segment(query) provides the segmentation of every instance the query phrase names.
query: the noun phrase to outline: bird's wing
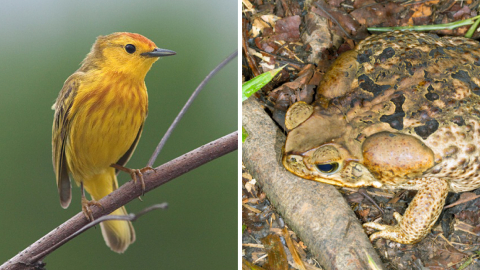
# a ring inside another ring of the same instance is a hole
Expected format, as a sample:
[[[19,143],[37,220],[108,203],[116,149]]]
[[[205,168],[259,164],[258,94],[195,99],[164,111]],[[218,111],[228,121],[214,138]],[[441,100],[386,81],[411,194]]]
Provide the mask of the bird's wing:
[[[125,166],[128,161],[131,157],[138,143],[142,133],[143,129],[143,124],[142,124],[139,129],[139,130],[135,139],[130,147],[125,153],[116,163],[117,164],[123,167]],[[118,169],[116,169],[116,174],[118,174]]]
[[[68,207],[71,201],[71,186],[65,152],[66,141],[69,133],[70,127],[69,114],[80,84],[76,76],[72,76],[68,78],[60,92],[56,101],[52,108],[55,110],[52,132],[52,147],[53,165],[56,176],[56,179],[61,205],[64,209]]]

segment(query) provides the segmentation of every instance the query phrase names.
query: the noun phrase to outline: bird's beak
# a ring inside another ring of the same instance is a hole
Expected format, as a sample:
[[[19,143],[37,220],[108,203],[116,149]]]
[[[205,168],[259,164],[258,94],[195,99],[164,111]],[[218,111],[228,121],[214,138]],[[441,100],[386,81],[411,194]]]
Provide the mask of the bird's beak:
[[[174,55],[177,53],[175,52],[170,50],[158,48],[155,48],[154,50],[150,52],[146,52],[141,54],[142,56],[151,57],[162,57]]]

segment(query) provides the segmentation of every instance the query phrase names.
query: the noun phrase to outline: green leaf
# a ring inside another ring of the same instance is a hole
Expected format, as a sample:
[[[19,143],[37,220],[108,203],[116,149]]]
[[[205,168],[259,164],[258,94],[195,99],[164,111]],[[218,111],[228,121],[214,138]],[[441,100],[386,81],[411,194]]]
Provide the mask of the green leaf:
[[[273,79],[279,71],[285,67],[287,65],[285,65],[281,67],[264,73],[242,84],[242,102],[259,90]]]
[[[242,127],[242,143],[244,143],[244,142],[248,136],[248,132],[245,130],[243,126]]]

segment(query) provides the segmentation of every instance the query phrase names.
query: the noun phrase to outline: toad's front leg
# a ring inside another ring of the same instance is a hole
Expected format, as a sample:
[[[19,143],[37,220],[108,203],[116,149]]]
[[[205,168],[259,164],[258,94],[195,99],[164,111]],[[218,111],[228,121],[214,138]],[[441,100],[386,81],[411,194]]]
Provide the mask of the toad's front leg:
[[[380,237],[404,244],[413,244],[419,242],[428,234],[438,218],[443,208],[448,191],[448,184],[446,180],[435,178],[425,178],[416,180],[425,183],[414,198],[407,209],[403,217],[397,213],[393,214],[398,223],[394,226],[384,225],[373,222],[363,224],[364,227],[380,230],[369,237],[372,242]]]

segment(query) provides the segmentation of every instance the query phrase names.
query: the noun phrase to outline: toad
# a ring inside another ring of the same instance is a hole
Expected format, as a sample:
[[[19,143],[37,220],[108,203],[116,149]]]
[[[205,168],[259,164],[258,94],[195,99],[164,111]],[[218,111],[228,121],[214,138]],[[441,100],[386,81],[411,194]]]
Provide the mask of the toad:
[[[357,187],[372,186],[378,188],[419,190],[403,215],[394,213],[397,224],[392,226],[372,222],[364,223],[364,227],[379,230],[370,236],[371,241],[383,238],[406,244],[418,243],[430,231],[442,211],[448,192],[462,192],[480,188],[480,46],[476,41],[458,37],[439,37],[433,34],[404,31],[396,31],[371,36],[358,44],[355,49],[342,54],[328,70],[318,88],[315,103],[311,105],[301,102],[294,103],[287,112],[285,123],[289,131],[284,148],[283,165],[289,171],[303,178],[344,187]]]

